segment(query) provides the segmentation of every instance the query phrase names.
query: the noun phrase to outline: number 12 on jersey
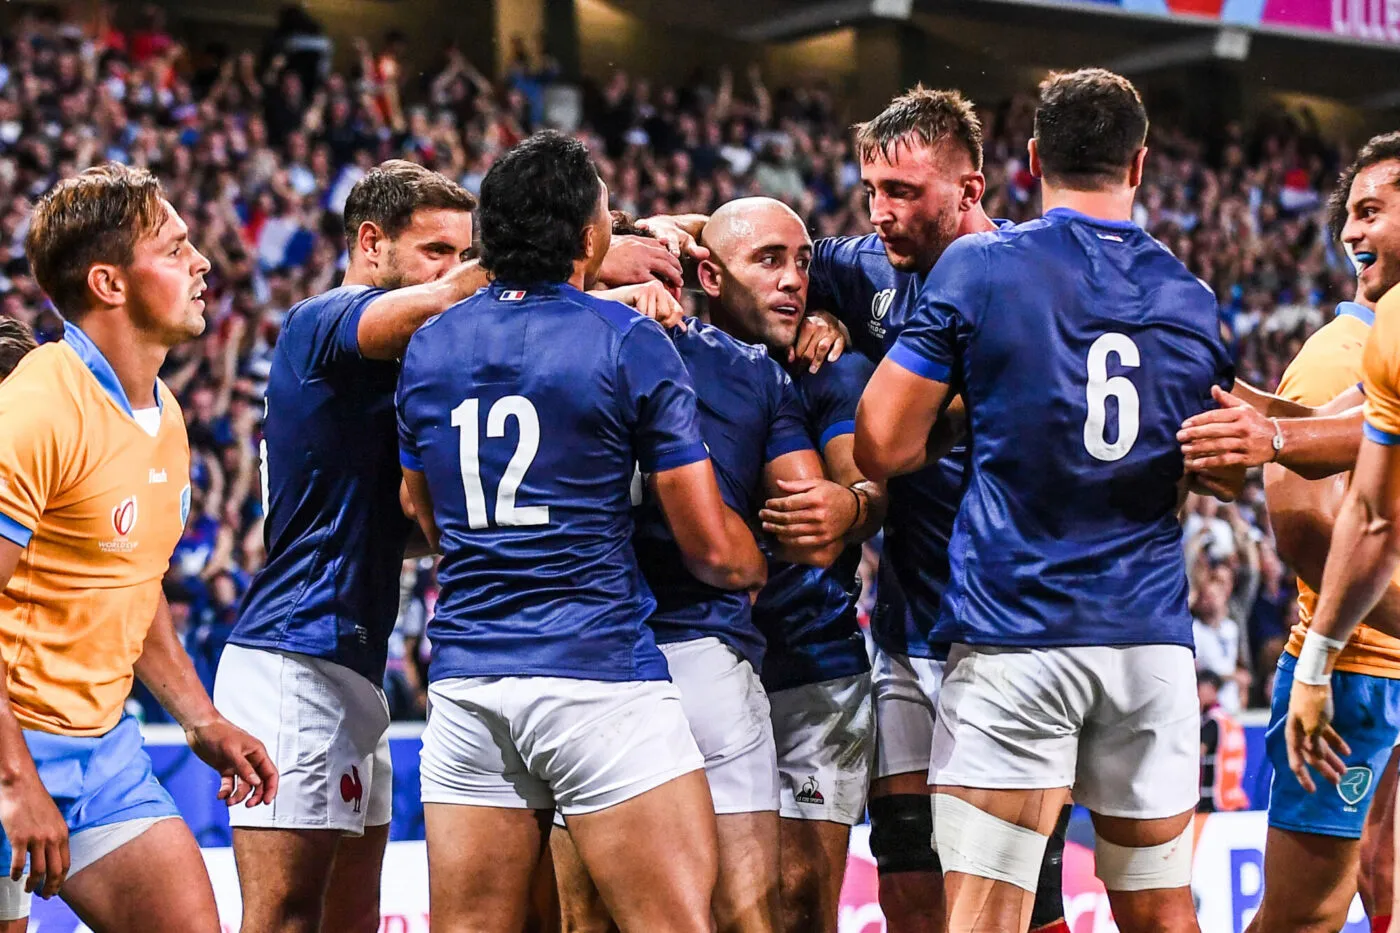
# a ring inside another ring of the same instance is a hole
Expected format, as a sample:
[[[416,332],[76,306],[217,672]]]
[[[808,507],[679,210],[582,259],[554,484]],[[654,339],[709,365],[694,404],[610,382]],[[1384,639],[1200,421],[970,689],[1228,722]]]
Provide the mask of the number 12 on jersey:
[[[548,506],[516,506],[516,494],[538,451],[540,436],[539,419],[534,405],[522,395],[500,397],[491,407],[487,416],[486,439],[504,438],[507,419],[514,416],[518,429],[518,443],[497,486],[494,522],[497,527],[535,526],[549,523]],[[459,452],[462,480],[469,527],[478,530],[490,527],[480,465],[480,399],[466,399],[451,412],[451,425],[459,430]]]

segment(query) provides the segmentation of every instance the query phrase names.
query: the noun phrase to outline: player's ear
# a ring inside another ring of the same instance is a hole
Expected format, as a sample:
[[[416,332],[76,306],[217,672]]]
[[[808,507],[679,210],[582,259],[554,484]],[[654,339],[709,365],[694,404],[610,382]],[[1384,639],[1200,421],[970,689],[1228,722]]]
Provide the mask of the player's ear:
[[[1132,164],[1129,171],[1128,184],[1130,188],[1136,188],[1140,186],[1144,177],[1145,161],[1149,150],[1145,146],[1138,149],[1134,156]]]
[[[1028,168],[1032,176],[1036,178],[1042,178],[1042,170],[1038,152],[1037,140],[1033,138],[1028,142]]]
[[[377,264],[388,239],[381,228],[372,221],[363,221],[358,228],[356,241],[362,253],[373,263]]]
[[[590,223],[583,228],[582,237],[582,250],[584,259],[590,261],[601,258],[598,253],[605,248],[599,226],[595,223]]]
[[[969,211],[980,203],[986,189],[986,180],[984,174],[979,171],[973,171],[962,176],[962,194],[959,207],[961,211]]]
[[[697,266],[697,277],[702,290],[711,298],[718,298],[721,287],[722,272],[718,264],[709,258],[700,262]]]
[[[120,268],[114,265],[102,263],[96,263],[89,267],[87,278],[87,284],[90,291],[102,305],[115,306],[124,304],[127,296],[127,284]]]

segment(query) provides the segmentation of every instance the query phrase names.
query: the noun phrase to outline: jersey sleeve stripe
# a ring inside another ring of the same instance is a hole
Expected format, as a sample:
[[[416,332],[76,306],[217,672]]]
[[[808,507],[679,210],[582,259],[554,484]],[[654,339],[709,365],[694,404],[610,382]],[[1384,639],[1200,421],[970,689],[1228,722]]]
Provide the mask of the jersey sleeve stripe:
[[[27,547],[32,537],[33,532],[18,522],[0,512],[0,536],[23,548]]]
[[[1391,446],[1400,445],[1400,434],[1391,433],[1378,428],[1368,422],[1363,424],[1363,434],[1366,439],[1378,444],[1386,446]]]
[[[886,358],[912,373],[921,377],[936,382],[948,384],[951,371],[947,365],[927,359],[903,344],[897,343],[888,352]]]
[[[765,451],[768,461],[770,462],[790,453],[805,450],[813,450],[813,446],[809,437],[804,431],[770,439]]]
[[[819,439],[819,449],[824,450],[828,443],[837,437],[848,434],[853,434],[855,430],[855,421],[849,419],[836,422],[825,429]]]
[[[424,465],[421,459],[415,454],[401,447],[400,450],[400,462],[403,467],[416,472],[424,472]]]
[[[639,466],[644,473],[651,473],[673,469],[688,465],[708,459],[708,451],[703,443],[693,443],[671,450],[664,450],[658,453],[649,462],[639,462]]]

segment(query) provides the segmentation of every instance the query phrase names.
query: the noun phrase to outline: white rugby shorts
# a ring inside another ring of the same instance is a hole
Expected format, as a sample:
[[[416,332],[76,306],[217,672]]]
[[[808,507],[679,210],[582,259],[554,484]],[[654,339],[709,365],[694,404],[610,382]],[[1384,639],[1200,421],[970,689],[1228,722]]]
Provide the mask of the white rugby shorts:
[[[877,647],[873,664],[872,679],[875,712],[876,748],[874,777],[878,779],[904,773],[928,773],[933,742],[935,709],[943,679],[944,662],[933,659],[887,653]]]
[[[1190,648],[1171,645],[1029,649],[958,645],[951,651],[936,716],[932,778],[935,784],[992,789],[1030,789],[1071,787],[1074,801],[1093,812],[1113,817],[1153,820],[1193,810],[1199,800],[1200,720],[1194,661]]]
[[[619,804],[704,766],[674,684],[667,681],[612,682],[541,676],[444,678],[429,685],[430,711],[423,739],[421,766],[423,803],[544,810],[555,808],[565,816],[594,812]]]
[[[717,814],[775,811],[780,807],[777,757],[768,698],[752,665],[715,637],[660,645],[700,752]]]
[[[233,828],[327,829],[360,836],[366,826],[387,825],[391,820],[393,782],[388,740],[389,709],[382,689],[354,671],[332,662],[294,653],[229,645],[222,655],[216,677],[213,703],[225,717],[263,742],[279,773],[279,792],[271,805],[229,808],[230,822]]]
[[[780,814],[783,818],[834,822],[852,826],[863,820],[875,744],[872,687],[869,672],[773,692],[769,696],[779,772],[781,802]]]

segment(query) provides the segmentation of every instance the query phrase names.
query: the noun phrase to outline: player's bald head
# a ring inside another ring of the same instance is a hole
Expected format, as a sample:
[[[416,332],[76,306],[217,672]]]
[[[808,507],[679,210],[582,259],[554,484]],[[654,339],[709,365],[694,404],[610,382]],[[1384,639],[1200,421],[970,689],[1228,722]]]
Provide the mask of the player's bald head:
[[[728,266],[739,252],[760,246],[757,239],[772,239],[778,242],[798,241],[811,242],[801,218],[783,202],[767,197],[746,197],[727,202],[714,211],[701,233],[701,243],[711,251],[712,258],[723,266]]]

